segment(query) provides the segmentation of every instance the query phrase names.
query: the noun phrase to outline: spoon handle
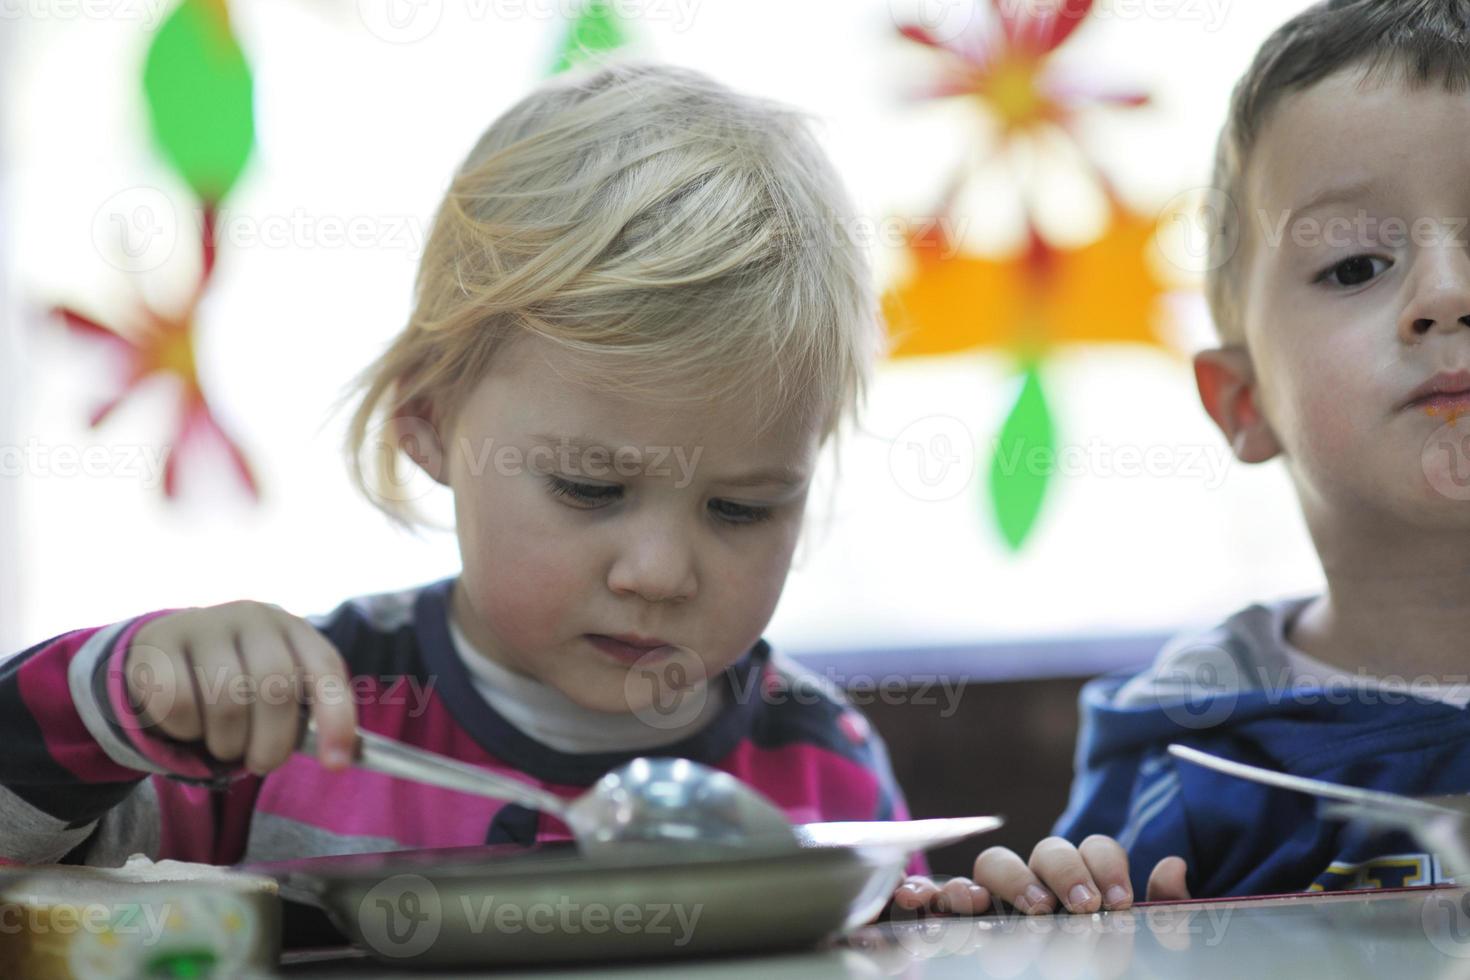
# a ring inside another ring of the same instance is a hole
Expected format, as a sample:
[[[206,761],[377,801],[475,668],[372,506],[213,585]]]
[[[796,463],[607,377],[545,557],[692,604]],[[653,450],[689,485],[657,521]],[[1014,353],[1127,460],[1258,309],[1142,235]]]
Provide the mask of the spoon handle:
[[[504,775],[358,728],[353,761],[359,768],[443,788],[512,802],[563,818],[567,815],[568,803],[559,796]],[[309,718],[298,751],[314,756],[317,750],[315,721]]]

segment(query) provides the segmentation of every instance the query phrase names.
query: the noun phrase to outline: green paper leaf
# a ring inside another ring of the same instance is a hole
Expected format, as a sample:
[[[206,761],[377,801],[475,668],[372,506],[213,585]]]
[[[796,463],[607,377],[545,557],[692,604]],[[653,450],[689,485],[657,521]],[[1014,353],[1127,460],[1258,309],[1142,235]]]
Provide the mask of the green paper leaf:
[[[230,29],[223,0],[182,0],[159,28],[147,53],[142,80],[154,138],[168,162],[203,201],[217,204],[234,184],[249,158],[254,139],[252,78],[245,57]]]
[[[1002,428],[990,468],[988,486],[991,506],[1004,540],[1013,551],[1020,551],[1029,536],[1041,511],[1055,468],[1056,450],[1054,425],[1037,362],[1027,363],[1021,391]]]
[[[559,73],[586,59],[590,55],[612,51],[628,43],[628,35],[615,10],[604,0],[589,0],[571,25],[563,42],[551,74]]]

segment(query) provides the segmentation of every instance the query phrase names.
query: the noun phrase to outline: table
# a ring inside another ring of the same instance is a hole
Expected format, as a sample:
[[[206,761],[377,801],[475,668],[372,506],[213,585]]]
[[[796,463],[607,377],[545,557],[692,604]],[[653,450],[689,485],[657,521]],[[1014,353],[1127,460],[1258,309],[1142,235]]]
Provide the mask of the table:
[[[1390,977],[1435,980],[1470,980],[1470,890],[1450,886],[1236,900],[1144,905],[1130,911],[1086,916],[935,918],[894,921],[866,927],[831,948],[790,954],[489,973],[411,973],[396,971],[366,959],[287,962],[280,972],[284,978],[422,978],[531,976],[569,980],[629,980],[633,978],[719,980],[756,976],[763,980],[840,980],[902,976],[905,980],[963,978],[1071,980],[1075,978],[1163,977],[1205,980],[1285,976],[1317,980]]]

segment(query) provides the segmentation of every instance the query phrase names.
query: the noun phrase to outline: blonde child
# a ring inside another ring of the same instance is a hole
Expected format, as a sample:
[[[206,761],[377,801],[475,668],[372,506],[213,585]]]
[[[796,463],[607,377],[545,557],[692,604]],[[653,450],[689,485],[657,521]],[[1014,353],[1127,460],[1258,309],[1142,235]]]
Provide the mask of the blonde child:
[[[1139,894],[1155,899],[1428,884],[1460,873],[1402,834],[1374,834],[1317,816],[1314,798],[1261,786],[1172,759],[1164,750],[1171,741],[1298,775],[1412,795],[1470,792],[1470,418],[1470,309],[1470,0],[1333,0],[1308,9],[1268,38],[1236,92],[1219,150],[1214,188],[1227,203],[1213,239],[1207,292],[1223,346],[1197,355],[1196,371],[1202,403],[1243,463],[1284,458],[1326,576],[1324,594],[1248,607],[1207,633],[1170,642],[1152,668],[1132,678],[1102,678],[1085,689],[1078,773],[1067,812],[1027,861],[1002,848],[978,857],[973,877],[989,891],[970,907],[984,909],[994,895],[1029,913],[1125,908]],[[917,878],[897,898],[903,906],[934,905],[939,894],[933,883]]]
[[[356,725],[572,796],[612,767],[640,755],[683,756],[730,772],[768,796],[795,821],[904,818],[907,813],[880,740],[852,708],[761,640],[787,576],[819,450],[861,403],[881,338],[866,261],[845,228],[852,215],[833,169],[796,114],[675,68],[624,65],[541,88],[494,121],[456,173],[427,239],[409,324],[360,378],[349,440],[364,491],[398,521],[417,519],[401,491],[407,464],[452,490],[462,572],[409,592],[359,598],[311,621],[258,601],[151,614],[50,639],[1,665],[0,856],[8,863],[118,864],[130,853],[219,864],[398,848],[567,839],[567,829],[549,815],[363,772],[347,765]],[[294,753],[306,704],[319,730],[319,757]]]

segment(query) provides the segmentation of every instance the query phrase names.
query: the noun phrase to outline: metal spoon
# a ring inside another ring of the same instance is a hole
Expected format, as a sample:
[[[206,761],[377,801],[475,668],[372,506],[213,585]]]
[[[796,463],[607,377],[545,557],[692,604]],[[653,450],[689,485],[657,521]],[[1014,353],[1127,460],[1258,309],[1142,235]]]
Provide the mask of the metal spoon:
[[[776,851],[800,848],[793,827],[782,811],[730,774],[681,758],[638,758],[605,774],[582,796],[569,800],[505,775],[434,753],[358,728],[354,760],[359,767],[387,775],[515,803],[555,815],[566,823],[584,854],[608,854],[634,842],[749,848],[756,844]],[[314,756],[318,750],[315,720],[308,720],[299,750]]]

